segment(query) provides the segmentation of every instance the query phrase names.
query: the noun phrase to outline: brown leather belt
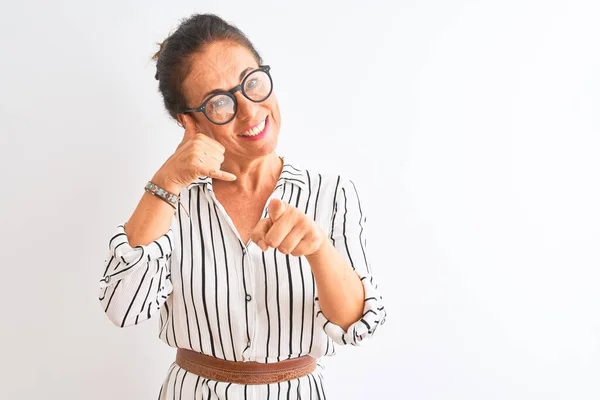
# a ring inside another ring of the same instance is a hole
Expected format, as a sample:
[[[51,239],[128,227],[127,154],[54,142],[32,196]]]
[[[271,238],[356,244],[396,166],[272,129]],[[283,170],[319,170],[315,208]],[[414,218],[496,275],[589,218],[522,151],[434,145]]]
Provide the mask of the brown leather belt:
[[[315,358],[310,356],[305,356],[273,363],[245,362],[239,362],[229,361],[205,355],[191,350],[179,348],[176,355],[176,363],[185,370],[196,375],[213,380],[227,382],[250,385],[255,384],[265,384],[281,382],[299,378],[309,374],[315,370],[317,363]]]

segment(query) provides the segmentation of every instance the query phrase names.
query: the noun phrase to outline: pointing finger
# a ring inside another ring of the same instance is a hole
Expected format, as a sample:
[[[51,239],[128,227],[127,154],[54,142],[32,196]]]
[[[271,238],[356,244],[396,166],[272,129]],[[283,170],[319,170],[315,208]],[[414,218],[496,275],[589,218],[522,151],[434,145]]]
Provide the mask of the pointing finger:
[[[268,208],[269,217],[272,223],[276,222],[285,212],[287,208],[287,204],[281,200],[277,198],[273,198],[270,202]]]
[[[259,246],[265,252],[268,247],[265,242],[264,239],[272,224],[269,218],[264,218],[259,221],[253,231],[252,231],[250,239]]]

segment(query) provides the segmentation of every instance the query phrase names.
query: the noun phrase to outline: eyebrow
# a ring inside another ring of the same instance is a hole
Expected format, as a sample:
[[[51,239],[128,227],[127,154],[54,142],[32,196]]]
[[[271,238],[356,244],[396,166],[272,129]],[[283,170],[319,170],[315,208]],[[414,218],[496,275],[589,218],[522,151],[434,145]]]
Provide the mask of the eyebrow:
[[[228,90],[218,88],[208,92],[204,97],[203,95],[202,101],[203,101],[208,97],[212,95],[217,93],[228,92]],[[248,72],[255,69],[254,67],[248,67],[240,73],[239,78],[240,81],[242,81]]]

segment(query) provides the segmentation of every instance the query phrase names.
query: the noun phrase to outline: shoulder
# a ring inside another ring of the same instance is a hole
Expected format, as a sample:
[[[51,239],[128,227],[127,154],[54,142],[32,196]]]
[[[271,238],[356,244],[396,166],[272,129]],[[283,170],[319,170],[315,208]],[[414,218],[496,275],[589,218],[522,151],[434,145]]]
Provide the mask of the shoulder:
[[[356,186],[353,180],[348,176],[342,173],[327,171],[320,171],[313,169],[297,160],[292,160],[286,157],[281,157],[285,160],[282,174],[289,178],[301,180],[308,191],[315,192],[320,192],[321,194],[335,196],[345,190],[349,190],[356,191]]]

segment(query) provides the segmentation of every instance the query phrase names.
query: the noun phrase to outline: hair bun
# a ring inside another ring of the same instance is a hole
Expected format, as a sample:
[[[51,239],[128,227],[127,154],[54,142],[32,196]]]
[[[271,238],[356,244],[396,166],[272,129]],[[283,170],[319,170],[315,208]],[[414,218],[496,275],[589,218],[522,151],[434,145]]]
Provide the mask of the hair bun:
[[[167,40],[169,39],[165,39],[162,43],[157,43],[159,47],[158,51],[152,56],[152,59],[157,62],[157,69],[154,77],[155,77],[156,80],[159,80],[158,64],[158,60],[160,56],[167,44]]]
[[[165,39],[162,43],[157,43],[157,44],[159,47],[158,51],[153,55],[152,59],[156,61],[157,61],[167,44],[167,40],[169,39]]]

